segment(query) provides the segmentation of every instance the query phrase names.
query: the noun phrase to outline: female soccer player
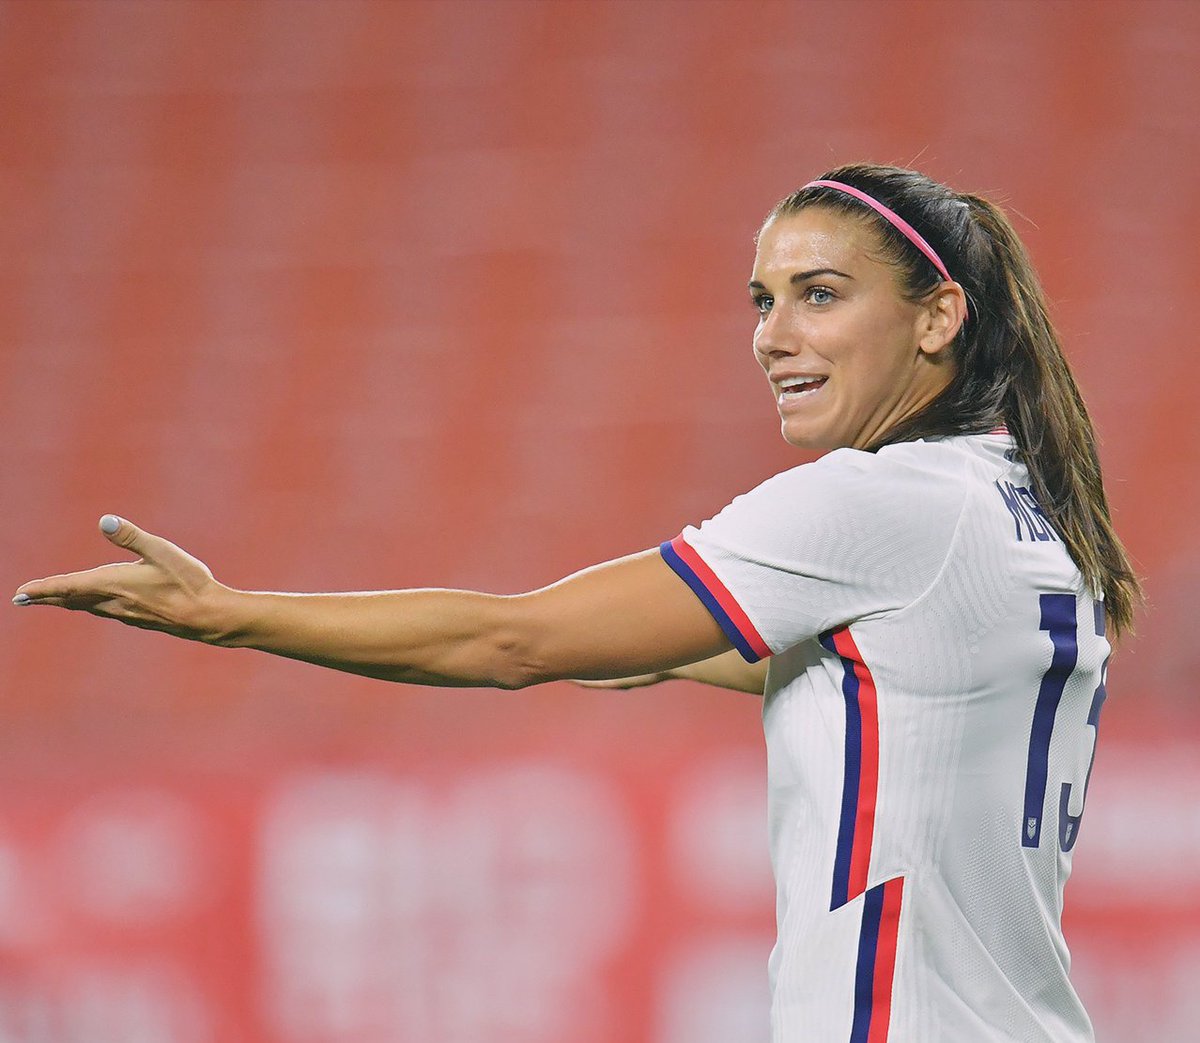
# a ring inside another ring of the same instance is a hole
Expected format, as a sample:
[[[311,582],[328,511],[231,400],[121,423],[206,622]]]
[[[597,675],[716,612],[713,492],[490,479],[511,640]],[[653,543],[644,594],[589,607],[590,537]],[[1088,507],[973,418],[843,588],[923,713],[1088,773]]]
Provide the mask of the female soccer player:
[[[780,474],[659,548],[585,570],[544,589],[511,597],[444,589],[328,594],[251,593],[224,587],[195,557],[113,515],[100,520],[106,536],[141,559],[27,583],[16,602],[62,606],[208,643],[253,648],[395,682],[516,688],[554,679],[689,676],[762,692],[768,759],[771,847],[778,888],[778,938],[770,963],[775,1043],[989,1041],[1080,1043],[1093,1038],[1089,1021],[1070,983],[1059,914],[1091,771],[1109,650],[1105,631],[1129,626],[1139,586],[1109,520],[1090,422],[1049,320],[1036,276],[1014,231],[995,205],[900,168],[854,165],[832,171],[778,203],[760,231],[749,293],[759,316],[753,344],[776,401],[784,438],[794,446],[833,450],[818,461]],[[731,655],[769,669],[734,669]]]

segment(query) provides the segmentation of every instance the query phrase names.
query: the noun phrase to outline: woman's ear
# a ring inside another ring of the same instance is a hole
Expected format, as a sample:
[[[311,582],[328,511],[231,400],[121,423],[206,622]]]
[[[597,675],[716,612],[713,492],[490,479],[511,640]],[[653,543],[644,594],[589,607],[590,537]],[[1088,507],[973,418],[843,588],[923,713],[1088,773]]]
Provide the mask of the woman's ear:
[[[935,356],[944,351],[952,342],[966,320],[967,314],[966,295],[961,285],[955,282],[945,281],[927,298],[922,311],[918,347],[923,354]]]

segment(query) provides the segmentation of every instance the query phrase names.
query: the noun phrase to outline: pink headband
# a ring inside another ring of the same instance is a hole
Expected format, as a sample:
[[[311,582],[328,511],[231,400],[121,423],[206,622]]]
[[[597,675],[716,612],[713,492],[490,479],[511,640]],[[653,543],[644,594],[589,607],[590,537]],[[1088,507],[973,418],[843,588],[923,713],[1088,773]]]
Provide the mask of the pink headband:
[[[823,187],[835,189],[851,195],[870,206],[896,228],[926,256],[946,281],[954,281],[938,255],[926,240],[907,222],[892,210],[860,190],[849,185],[829,180],[816,180],[808,183],[802,188]]]

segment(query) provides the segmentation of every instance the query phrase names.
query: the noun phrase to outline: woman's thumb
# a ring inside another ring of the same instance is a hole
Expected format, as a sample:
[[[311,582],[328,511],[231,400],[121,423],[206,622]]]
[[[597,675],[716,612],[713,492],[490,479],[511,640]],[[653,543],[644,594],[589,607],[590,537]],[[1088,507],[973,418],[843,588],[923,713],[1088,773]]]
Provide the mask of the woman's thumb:
[[[109,541],[147,559],[152,556],[153,550],[150,546],[157,539],[145,532],[129,521],[113,514],[104,514],[99,521],[99,528]]]

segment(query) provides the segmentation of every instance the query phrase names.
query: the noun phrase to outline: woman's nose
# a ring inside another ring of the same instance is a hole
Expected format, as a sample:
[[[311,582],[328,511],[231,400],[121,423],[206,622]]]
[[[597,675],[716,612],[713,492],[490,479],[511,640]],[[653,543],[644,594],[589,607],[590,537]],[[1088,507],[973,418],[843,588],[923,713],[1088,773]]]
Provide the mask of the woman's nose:
[[[771,309],[760,323],[754,335],[754,348],[757,354],[764,357],[785,355],[794,353],[794,338],[781,309]]]

